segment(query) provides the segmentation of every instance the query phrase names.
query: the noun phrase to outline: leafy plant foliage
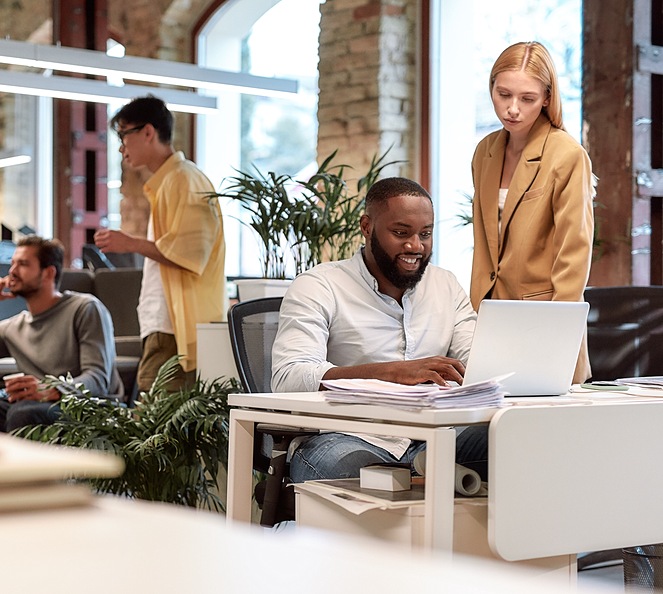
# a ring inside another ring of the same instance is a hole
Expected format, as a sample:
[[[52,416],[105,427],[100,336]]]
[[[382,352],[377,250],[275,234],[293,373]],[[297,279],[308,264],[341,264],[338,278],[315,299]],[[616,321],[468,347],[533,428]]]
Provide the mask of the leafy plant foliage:
[[[66,393],[61,400],[62,415],[54,424],[21,429],[18,435],[39,441],[111,452],[123,458],[126,466],[124,474],[117,478],[88,480],[100,493],[112,493],[146,500],[167,502],[222,511],[223,504],[216,491],[218,487],[216,480],[220,464],[227,468],[229,415],[227,393],[243,391],[235,378],[205,382],[198,380],[191,389],[170,392],[165,389],[175,372],[179,357],[173,357],[162,366],[149,392],[143,394],[133,409],[119,406],[111,401],[89,397],[81,385],[74,386],[68,379],[49,377],[49,381]]]
[[[288,174],[264,173],[254,166],[254,172],[238,171],[238,175],[227,179],[229,185],[221,192],[207,195],[208,199],[228,198],[238,200],[251,216],[247,225],[253,229],[259,239],[262,249],[263,277],[268,278],[286,278],[289,262],[293,261],[295,275],[323,261],[348,258],[357,249],[361,236],[359,221],[363,212],[366,191],[378,178],[384,168],[398,162],[385,160],[389,151],[380,156],[374,156],[366,174],[356,181],[356,190],[351,190],[345,175],[350,166],[332,163],[338,153],[335,151],[322,162],[315,174],[309,180],[297,180]]]

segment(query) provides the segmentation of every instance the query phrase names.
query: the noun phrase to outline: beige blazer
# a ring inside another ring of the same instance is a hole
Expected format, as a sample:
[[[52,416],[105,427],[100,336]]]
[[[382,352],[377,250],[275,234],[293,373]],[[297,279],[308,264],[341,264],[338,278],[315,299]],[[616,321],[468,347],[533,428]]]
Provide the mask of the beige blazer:
[[[487,136],[478,144],[472,163],[472,170],[475,190],[473,204],[474,247],[470,297],[475,310],[483,298],[582,301],[590,270],[594,227],[593,210],[594,186],[590,160],[585,150],[568,133],[552,126],[543,113],[535,123],[511,181],[502,215],[501,230],[499,226],[498,195],[508,133],[503,129]],[[591,375],[586,344],[584,339],[574,380],[582,382]]]

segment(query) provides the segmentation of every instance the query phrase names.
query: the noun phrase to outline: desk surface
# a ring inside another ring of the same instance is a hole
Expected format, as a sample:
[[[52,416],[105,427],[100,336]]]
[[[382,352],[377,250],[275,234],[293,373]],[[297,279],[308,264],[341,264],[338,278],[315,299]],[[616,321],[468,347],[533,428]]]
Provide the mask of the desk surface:
[[[271,410],[298,413],[304,415],[309,415],[393,422],[402,424],[428,426],[441,426],[480,423],[488,423],[499,407],[477,407],[458,409],[439,409],[405,410],[386,406],[330,403],[325,400],[323,392],[298,392],[296,393],[270,393],[230,394],[228,400],[231,406],[263,410]]]
[[[663,401],[663,390],[637,390],[633,389],[632,393],[585,390],[554,397],[522,397],[506,398],[502,407],[474,407],[458,409],[437,409],[405,410],[389,406],[332,403],[325,401],[324,392],[313,392],[232,394],[228,396],[229,406],[259,410],[290,412],[307,415],[343,418],[359,420],[383,421],[416,426],[443,426],[482,423],[488,423],[497,412],[505,407],[534,406],[574,406],[592,404],[613,404],[635,402],[641,402],[646,400]]]

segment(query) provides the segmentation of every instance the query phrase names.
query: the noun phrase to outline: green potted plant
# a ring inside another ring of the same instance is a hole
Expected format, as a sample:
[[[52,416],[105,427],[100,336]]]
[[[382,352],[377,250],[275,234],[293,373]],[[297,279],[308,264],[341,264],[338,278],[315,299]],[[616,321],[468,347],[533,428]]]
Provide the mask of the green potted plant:
[[[254,166],[253,172],[239,171],[237,175],[226,179],[227,185],[222,191],[207,195],[208,199],[229,198],[240,202],[249,215],[248,225],[255,233],[261,247],[261,258],[264,279],[284,281],[289,275],[296,275],[326,259],[333,260],[349,257],[357,248],[361,238],[359,222],[363,209],[366,191],[378,178],[384,168],[398,162],[386,160],[388,150],[380,156],[374,156],[366,174],[357,179],[352,190],[347,175],[350,166],[333,163],[338,151],[331,153],[308,180],[298,180],[288,174],[264,173]]]
[[[229,407],[227,403],[227,393],[243,391],[235,379],[207,381],[198,380],[192,388],[169,393],[165,387],[174,375],[179,357],[173,357],[162,366],[149,392],[142,394],[134,409],[119,406],[111,401],[89,397],[81,386],[61,378],[50,377],[49,382],[67,393],[61,399],[62,416],[52,425],[24,428],[16,434],[30,439],[57,444],[112,452],[123,458],[126,468],[122,476],[109,479],[87,479],[99,493],[110,493],[141,499],[166,502],[220,511],[224,511],[224,497],[220,495],[217,479],[220,468],[227,469]]]

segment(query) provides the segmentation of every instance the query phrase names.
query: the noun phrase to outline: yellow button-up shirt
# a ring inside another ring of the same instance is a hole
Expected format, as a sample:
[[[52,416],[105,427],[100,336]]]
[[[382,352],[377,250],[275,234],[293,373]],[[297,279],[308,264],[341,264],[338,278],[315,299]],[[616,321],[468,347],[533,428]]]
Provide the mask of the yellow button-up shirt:
[[[205,199],[205,195],[215,191],[212,182],[190,161],[186,160],[182,152],[176,152],[151,176],[143,187],[151,206],[156,247],[163,256],[178,266],[160,265],[162,282],[179,354],[184,356],[180,363],[186,372],[196,369],[196,324],[223,320],[227,307],[224,267],[225,257],[225,246],[222,216],[218,201]]]

